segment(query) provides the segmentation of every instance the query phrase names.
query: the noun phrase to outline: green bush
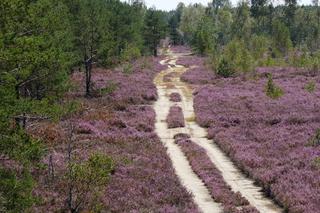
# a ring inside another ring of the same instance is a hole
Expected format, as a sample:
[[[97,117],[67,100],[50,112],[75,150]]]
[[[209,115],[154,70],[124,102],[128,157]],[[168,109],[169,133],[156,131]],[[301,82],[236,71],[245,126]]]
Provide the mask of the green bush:
[[[308,64],[307,68],[315,74],[319,73],[320,69],[320,51],[317,52],[312,54],[311,58],[311,62],[312,63]]]
[[[304,50],[295,50],[290,52],[289,55],[289,65],[296,67],[307,67],[311,65],[312,63],[312,58],[309,53],[308,53],[306,49],[302,49]]]
[[[312,82],[307,83],[304,88],[306,90],[311,93],[315,91],[316,87],[316,83],[314,81],[310,81]]]
[[[277,19],[273,21],[272,26],[272,31],[273,43],[277,51],[278,50],[282,55],[286,55],[289,51],[292,46],[292,42],[290,36],[290,32],[287,26],[281,21]]]
[[[20,174],[14,170],[8,169],[0,168],[0,182],[1,190],[0,188],[1,202],[4,206],[0,206],[0,211],[1,208],[7,210],[3,212],[24,212],[34,204],[35,199],[32,195],[32,191],[34,184],[34,182],[29,171],[26,169]]]
[[[309,140],[308,145],[311,146],[319,146],[320,144],[320,129],[317,129],[315,135],[310,139]]]
[[[320,169],[320,157],[317,157],[313,160],[312,165],[313,166],[318,169]]]
[[[233,65],[228,61],[225,59],[223,57],[221,61],[220,61],[218,66],[216,70],[216,74],[222,77],[226,78],[231,77],[234,73],[233,69]]]
[[[141,56],[140,49],[134,45],[132,44],[128,44],[130,45],[127,45],[125,49],[121,52],[121,57],[120,57],[122,62],[130,62],[137,59]]]
[[[67,173],[68,189],[68,198],[67,202],[68,208],[71,212],[79,212],[82,208],[87,208],[87,210],[95,209],[99,208],[98,198],[100,193],[105,186],[108,182],[110,178],[111,174],[114,169],[114,164],[113,160],[109,157],[103,154],[95,153],[90,156],[88,160],[82,163],[78,163],[72,162],[69,163],[69,172]]]
[[[223,58],[228,61],[230,62],[228,63],[232,62],[234,71],[238,71],[243,73],[248,72],[253,70],[253,65],[254,61],[249,51],[246,47],[244,41],[240,40],[233,40],[226,46],[224,51],[223,54]]]
[[[249,49],[252,56],[255,60],[260,60],[264,58],[266,53],[268,53],[269,49],[270,45],[271,47],[271,42],[268,37],[262,36],[254,35],[250,41],[249,42]]]
[[[281,97],[284,93],[282,89],[274,84],[272,76],[272,74],[268,74],[268,81],[266,87],[266,92],[267,96],[269,96],[271,98],[276,99]]]

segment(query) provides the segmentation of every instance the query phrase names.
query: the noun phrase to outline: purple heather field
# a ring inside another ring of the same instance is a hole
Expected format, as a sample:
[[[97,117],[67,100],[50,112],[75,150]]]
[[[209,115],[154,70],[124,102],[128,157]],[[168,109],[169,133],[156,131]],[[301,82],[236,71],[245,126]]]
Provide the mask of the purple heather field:
[[[154,131],[155,113],[150,104],[157,99],[156,89],[152,82],[155,74],[167,67],[159,65],[159,59],[151,58],[147,68],[141,60],[135,63],[130,74],[125,74],[119,70],[109,70],[95,69],[92,76],[95,89],[99,91],[112,85],[113,89],[106,93],[98,93],[96,98],[89,99],[81,98],[83,91],[82,87],[84,78],[82,73],[75,73],[72,79],[76,88],[68,95],[81,101],[82,109],[75,117],[62,122],[54,127],[59,130],[66,123],[72,122],[75,126],[75,138],[77,142],[74,147],[78,159],[86,159],[90,153],[99,151],[112,157],[115,162],[115,170],[105,190],[101,199],[104,209],[111,212],[198,212],[198,207],[194,204],[191,194],[182,186],[174,172],[171,162],[162,143]],[[38,186],[34,193],[41,195],[43,202],[38,206],[34,208],[34,212],[54,211],[56,209],[61,209],[64,205],[66,194],[64,180],[59,180],[49,190],[45,185],[45,174],[38,179]],[[57,175],[63,174],[65,168],[66,146],[52,146],[53,152],[53,159]],[[53,126],[50,127],[52,133]],[[48,161],[47,157],[44,162]]]
[[[258,212],[254,207],[250,206],[247,200],[242,197],[240,193],[234,193],[228,185],[224,181],[222,176],[220,172],[214,165],[203,148],[200,147],[189,139],[187,135],[179,135],[175,136],[175,143],[179,145],[184,153],[188,159],[193,170],[201,179],[209,190],[210,194],[215,201],[222,203],[224,208],[224,212],[235,213],[256,213]]]
[[[276,200],[287,211],[296,213],[305,212],[320,212],[320,173],[319,164],[315,162],[320,156],[320,145],[309,146],[309,142],[315,135],[317,130],[320,126],[320,91],[318,87],[320,82],[320,76],[302,69],[288,68],[260,68],[256,69],[255,75],[250,78],[237,77],[225,79],[217,78],[214,73],[205,68],[204,59],[199,59],[193,59],[198,67],[190,69],[182,76],[182,80],[192,84],[197,89],[194,93],[194,105],[197,122],[202,126],[208,128],[208,136],[213,139],[221,148],[225,152],[230,156],[237,166],[264,188],[265,192]],[[273,99],[267,96],[265,90],[267,82],[267,73],[272,73],[274,83],[282,89],[284,93],[279,99]],[[189,56],[179,59],[177,64],[189,65],[190,61]],[[308,85],[314,85],[314,91],[308,91]]]

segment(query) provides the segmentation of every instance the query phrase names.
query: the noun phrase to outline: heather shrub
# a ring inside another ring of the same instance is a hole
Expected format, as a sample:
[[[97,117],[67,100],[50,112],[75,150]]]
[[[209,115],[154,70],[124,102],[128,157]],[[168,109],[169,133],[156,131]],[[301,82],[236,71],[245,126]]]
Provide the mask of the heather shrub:
[[[268,81],[266,87],[266,95],[274,99],[280,98],[283,94],[283,92],[281,88],[275,85],[273,81],[272,74],[268,74]]]
[[[311,93],[315,91],[316,87],[316,83],[313,81],[311,81],[305,85],[304,89],[307,91]]]
[[[172,108],[171,106],[169,113],[167,117],[168,128],[176,128],[185,127],[185,125],[184,116],[181,108],[177,106],[173,106]]]
[[[319,146],[320,144],[320,129],[317,129],[317,130],[314,136],[309,140],[308,145],[311,146]]]
[[[173,93],[171,94],[170,95],[170,101],[175,102],[181,102],[182,98],[181,100],[181,95],[178,93]]]
[[[189,139],[190,135],[180,134],[174,135],[175,143],[179,145],[181,149],[187,157],[190,163],[192,169],[196,174],[204,183],[208,189],[210,194],[214,200],[222,204],[224,208],[225,212],[235,213],[238,212],[237,208],[249,208],[252,210],[247,212],[252,212],[256,213],[257,211],[254,207],[250,206],[247,200],[238,192],[234,193],[231,189],[230,186],[226,184],[219,170],[215,166],[212,162],[204,149]]]
[[[216,74],[219,76],[226,78],[231,77],[234,73],[233,66],[230,61],[229,61],[224,58],[222,58],[216,70]]]
[[[174,138],[175,140],[188,139],[190,138],[190,135],[185,133],[179,133],[175,135],[174,134]]]

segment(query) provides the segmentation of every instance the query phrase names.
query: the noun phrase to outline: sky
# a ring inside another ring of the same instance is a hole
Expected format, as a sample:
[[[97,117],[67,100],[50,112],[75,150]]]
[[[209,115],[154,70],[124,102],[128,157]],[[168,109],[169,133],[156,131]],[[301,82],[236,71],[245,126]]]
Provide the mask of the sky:
[[[155,6],[158,9],[160,9],[168,11],[175,9],[179,2],[182,2],[187,5],[191,3],[201,3],[205,5],[212,1],[210,0],[145,0],[146,5],[149,7]],[[309,4],[313,1],[311,0],[298,0],[299,5],[300,4],[305,4],[303,5]],[[231,1],[235,6],[238,1],[239,0],[237,0],[231,0]],[[285,0],[274,0],[274,2],[284,1]]]

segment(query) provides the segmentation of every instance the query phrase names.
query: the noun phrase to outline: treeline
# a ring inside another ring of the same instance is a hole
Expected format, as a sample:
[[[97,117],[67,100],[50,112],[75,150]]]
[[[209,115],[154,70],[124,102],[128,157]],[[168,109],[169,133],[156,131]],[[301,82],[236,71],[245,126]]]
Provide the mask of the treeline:
[[[232,7],[228,0],[213,0],[207,7],[197,4],[186,6],[181,2],[175,11],[171,12],[170,27],[171,38],[175,44],[180,44],[185,42],[191,45],[198,53],[210,56],[212,65],[216,72],[226,77],[231,75],[235,72],[247,72],[253,70],[257,66],[292,66],[309,68],[315,70],[319,69],[320,63],[320,10],[318,0],[314,0],[312,6],[298,6],[296,0],[285,0],[283,5],[273,6],[272,1],[262,0],[240,1],[236,7]]]
[[[70,88],[69,77],[75,68],[84,70],[86,78],[86,90],[84,95],[92,97],[91,71],[94,66],[110,67],[120,63],[129,62],[142,55],[157,54],[156,48],[161,38],[165,36],[167,22],[166,13],[153,9],[147,9],[142,0],[133,0],[129,2],[121,2],[117,0],[13,0],[1,0],[0,5],[0,143],[0,156],[1,160],[0,169],[0,211],[22,212],[36,201],[32,196],[33,182],[30,171],[37,166],[44,152],[44,147],[41,142],[30,138],[25,132],[27,120],[57,119],[74,109],[74,105],[63,103],[61,96]]]

